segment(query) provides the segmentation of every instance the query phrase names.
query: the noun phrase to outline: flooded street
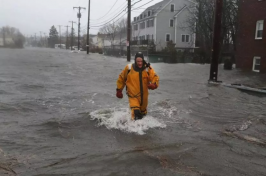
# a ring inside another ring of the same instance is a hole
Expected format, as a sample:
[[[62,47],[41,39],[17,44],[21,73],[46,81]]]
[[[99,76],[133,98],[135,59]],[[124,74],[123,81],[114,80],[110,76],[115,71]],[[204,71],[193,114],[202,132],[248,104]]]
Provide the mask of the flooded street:
[[[115,98],[116,81],[120,72],[128,63],[125,58],[109,57],[97,54],[74,53],[64,50],[28,48],[20,50],[0,49],[0,171],[0,175],[38,176],[53,175],[100,175],[160,175],[170,176],[174,175],[187,176],[219,176],[232,175],[261,176],[266,175],[266,96],[253,94],[226,87],[206,84],[209,77],[209,65],[187,64],[173,64],[157,63],[151,64],[160,77],[160,85],[158,89],[150,92],[148,110],[148,116],[142,120],[135,122],[130,121],[127,98],[124,89],[124,96],[122,100]],[[266,87],[266,76],[262,74],[247,73],[236,70],[226,71],[220,65],[219,79],[227,83],[238,83],[262,87]]]

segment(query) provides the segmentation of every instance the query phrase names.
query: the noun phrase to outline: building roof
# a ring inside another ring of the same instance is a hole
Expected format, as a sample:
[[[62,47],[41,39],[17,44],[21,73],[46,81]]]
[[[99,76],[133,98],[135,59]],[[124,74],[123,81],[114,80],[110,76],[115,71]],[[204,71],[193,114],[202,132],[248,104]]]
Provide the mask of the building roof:
[[[171,0],[162,0],[162,1],[155,4],[147,8],[138,16],[136,18],[140,16],[141,14],[145,14],[146,12],[146,15],[148,11],[151,11],[151,15],[149,17],[147,16],[144,18],[131,22],[133,23],[139,21],[137,22],[144,20],[148,17],[148,18],[156,16]],[[181,10],[177,12],[174,16],[176,16],[184,10],[187,6],[184,6]],[[195,4],[194,0],[187,0],[188,2],[193,3]]]
[[[151,15],[148,17],[151,17],[156,16],[159,11],[160,13],[160,9],[161,11],[165,5],[171,1],[172,0],[164,0],[162,1],[157,3],[147,8],[141,13],[140,14],[138,17],[142,14],[148,13],[148,11],[151,11]],[[137,21],[141,21],[145,19],[147,17],[143,18],[140,20]]]
[[[149,11],[155,12],[151,14],[151,16],[155,16],[161,9],[162,11],[162,9],[165,5],[171,1],[172,0],[164,0],[162,1],[157,3],[152,6],[148,7],[143,13],[145,13]]]

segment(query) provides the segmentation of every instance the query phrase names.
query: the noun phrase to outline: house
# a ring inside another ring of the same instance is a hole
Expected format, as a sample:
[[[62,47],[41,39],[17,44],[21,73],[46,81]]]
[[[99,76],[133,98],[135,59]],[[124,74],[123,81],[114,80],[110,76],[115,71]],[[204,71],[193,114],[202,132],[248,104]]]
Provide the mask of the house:
[[[14,41],[11,37],[7,37],[4,39],[0,37],[0,47],[8,46],[13,45],[14,45]]]
[[[3,35],[3,31],[1,29],[0,32],[0,47],[8,46],[13,45],[14,45],[14,41],[12,37],[9,35]]]
[[[257,72],[266,73],[266,14],[266,9],[265,11],[266,4],[266,0],[247,0],[245,1],[241,0],[239,3],[238,26],[237,42],[236,51],[236,67],[246,70],[251,70]]]
[[[106,39],[106,35],[104,34],[102,34],[98,33],[98,34],[92,37],[92,47],[95,47],[102,48],[107,44],[108,44],[110,43],[105,40]]]
[[[150,40],[154,41],[156,46],[156,50],[160,50],[166,47],[167,42],[171,41],[176,44],[176,48],[195,48],[195,34],[188,28],[186,28],[187,23],[186,23],[190,15],[193,15],[192,12],[194,9],[195,3],[191,0],[164,0],[154,5],[149,7],[140,14],[139,16],[135,17],[132,23],[132,41]]]
[[[99,48],[112,47],[116,47],[121,45],[125,46],[126,44],[126,32],[125,34],[121,33],[123,34],[118,33],[120,34],[115,34],[114,38],[109,36],[106,34],[104,34],[98,33],[96,36],[92,37],[92,42],[94,46]]]

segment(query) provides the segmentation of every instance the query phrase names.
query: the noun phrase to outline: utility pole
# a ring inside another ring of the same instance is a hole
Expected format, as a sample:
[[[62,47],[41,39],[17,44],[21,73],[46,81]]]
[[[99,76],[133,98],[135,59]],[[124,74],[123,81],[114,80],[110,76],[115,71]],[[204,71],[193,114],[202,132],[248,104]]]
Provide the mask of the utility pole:
[[[2,28],[3,40],[3,45],[5,46],[6,45],[5,34],[5,27]]]
[[[222,41],[221,38],[221,30],[222,26],[221,24],[222,18],[223,0],[216,0],[215,17],[214,29],[213,38],[212,58],[211,62],[210,75],[209,81],[219,82],[217,81],[218,73],[218,68],[220,52],[220,46]]]
[[[36,34],[35,32],[35,47],[37,47],[37,43]]]
[[[42,48],[42,31],[40,31],[40,45]]]
[[[77,23],[73,21],[68,21],[72,23],[71,34],[71,49],[72,51],[73,43],[73,23]]]
[[[73,7],[74,10],[75,8],[79,9],[79,11],[77,15],[78,19],[78,50],[80,50],[80,21],[81,15],[80,10],[83,9],[87,9],[84,7],[79,7],[81,6],[77,7]]]
[[[131,58],[130,44],[131,36],[131,0],[128,0],[128,17],[127,21],[128,19],[127,23],[128,21],[127,28],[128,28],[127,31],[127,61],[130,62]]]
[[[60,40],[60,50],[61,48],[61,26],[63,25],[58,25],[59,27],[59,32],[60,38],[59,36]]]
[[[68,27],[71,27],[67,25],[68,26],[64,26],[67,28],[67,32],[66,45],[66,51],[68,47],[68,42],[69,44],[68,39]]]
[[[87,54],[89,54],[90,43],[89,42],[89,36],[90,22],[90,0],[89,0],[88,9],[88,18],[87,31]]]
[[[44,46],[47,47],[46,37],[46,33],[44,33]]]

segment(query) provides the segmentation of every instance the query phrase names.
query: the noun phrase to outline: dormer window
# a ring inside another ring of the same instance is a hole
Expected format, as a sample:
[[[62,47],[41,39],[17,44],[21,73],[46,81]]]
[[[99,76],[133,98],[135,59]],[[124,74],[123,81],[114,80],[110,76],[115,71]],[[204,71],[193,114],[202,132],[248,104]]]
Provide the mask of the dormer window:
[[[175,11],[175,6],[176,5],[172,4],[171,5],[170,11],[173,12]]]
[[[143,15],[141,13],[140,18],[141,20],[143,16]]]
[[[151,14],[151,11],[148,11],[148,18]]]

